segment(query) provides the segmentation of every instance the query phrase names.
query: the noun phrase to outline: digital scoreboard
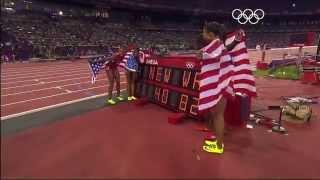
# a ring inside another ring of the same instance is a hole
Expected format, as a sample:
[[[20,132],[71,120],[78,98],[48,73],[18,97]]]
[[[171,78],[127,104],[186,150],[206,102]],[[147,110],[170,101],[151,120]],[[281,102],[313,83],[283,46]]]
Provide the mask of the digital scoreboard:
[[[136,82],[135,95],[138,97],[146,98],[150,101],[177,112],[181,112],[195,118],[205,120],[200,116],[198,114],[199,88],[200,83],[198,76],[200,74],[201,60],[197,59],[195,54],[177,54],[175,55],[160,57],[149,57],[139,66],[140,70],[138,74],[138,78]],[[244,122],[249,119],[251,100],[249,96],[236,94],[233,100],[228,100],[224,116],[227,123],[233,126],[241,126],[245,124]]]
[[[197,108],[198,104],[199,90],[199,82],[198,75],[200,71],[200,61],[196,58],[195,54],[186,54],[182,55],[178,55],[161,57],[151,57],[146,59],[144,64],[140,65],[140,70],[138,75],[138,79],[136,83],[136,93],[135,91],[137,97],[147,97],[148,100],[175,111],[178,112],[182,112],[195,117],[198,115]]]

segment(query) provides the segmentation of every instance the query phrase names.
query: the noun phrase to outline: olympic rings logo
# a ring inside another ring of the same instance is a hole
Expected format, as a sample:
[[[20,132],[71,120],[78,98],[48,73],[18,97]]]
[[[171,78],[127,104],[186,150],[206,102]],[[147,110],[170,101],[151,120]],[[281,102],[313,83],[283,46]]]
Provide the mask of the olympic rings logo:
[[[193,69],[195,66],[195,64],[191,62],[187,62],[186,65],[187,68],[189,69]]]
[[[258,9],[254,10],[254,11],[250,9],[246,9],[243,11],[239,9],[235,9],[232,11],[232,15],[233,19],[237,20],[239,24],[245,24],[249,22],[251,24],[256,24],[262,19],[263,19],[265,14],[263,10],[262,9]]]

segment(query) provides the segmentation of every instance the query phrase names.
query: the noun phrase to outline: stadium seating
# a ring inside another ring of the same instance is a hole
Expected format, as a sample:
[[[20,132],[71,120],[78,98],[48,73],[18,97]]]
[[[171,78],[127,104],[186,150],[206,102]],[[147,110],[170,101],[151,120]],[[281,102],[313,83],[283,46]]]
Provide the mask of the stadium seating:
[[[18,12],[13,14],[3,13],[1,29],[3,33],[1,39],[2,47],[9,56],[15,54],[15,59],[27,59],[31,57],[42,57],[46,58],[50,57],[73,56],[91,55],[104,53],[111,46],[122,44],[123,45],[127,44],[131,41],[136,42],[140,47],[145,48],[151,47],[157,45],[164,46],[171,50],[188,50],[197,48],[197,39],[201,31],[200,28],[190,23],[183,23],[179,24],[171,22],[158,23],[144,22],[137,22],[134,24],[119,20],[118,22],[110,21],[100,21],[94,18],[90,19],[86,18],[51,16],[42,13],[34,12]],[[255,48],[257,44],[268,44],[268,47],[285,47],[289,45],[289,34],[298,31],[319,30],[318,24],[312,24],[307,26],[305,25],[283,25],[279,26],[261,25],[254,27],[244,27],[247,32],[247,44],[249,48]],[[10,45],[5,45],[9,42]]]

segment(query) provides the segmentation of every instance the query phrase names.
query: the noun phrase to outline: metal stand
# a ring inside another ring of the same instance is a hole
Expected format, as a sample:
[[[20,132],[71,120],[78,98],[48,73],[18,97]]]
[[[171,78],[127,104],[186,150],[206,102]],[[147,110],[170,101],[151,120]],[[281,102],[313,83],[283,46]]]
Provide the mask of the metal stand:
[[[283,107],[279,106],[268,106],[268,109],[267,109],[256,111],[252,114],[260,119],[255,120],[255,124],[263,124],[269,126],[273,132],[276,132],[282,134],[286,134],[287,131],[286,130],[282,125],[282,119]],[[260,112],[267,111],[270,110],[280,110],[280,112],[279,116],[278,121],[275,121],[270,118],[260,114],[257,113]]]
[[[280,111],[279,118],[277,125],[273,126],[272,129],[273,132],[282,133],[283,133],[283,134],[287,132],[286,130],[282,125],[282,121],[283,107],[280,107]]]

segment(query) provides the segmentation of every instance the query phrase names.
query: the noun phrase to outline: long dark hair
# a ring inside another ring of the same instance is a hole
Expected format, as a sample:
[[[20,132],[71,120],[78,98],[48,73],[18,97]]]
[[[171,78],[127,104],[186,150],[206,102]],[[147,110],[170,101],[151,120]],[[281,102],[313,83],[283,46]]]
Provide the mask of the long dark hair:
[[[209,32],[212,32],[213,33],[220,38],[222,38],[222,37],[224,34],[224,30],[223,25],[217,22],[213,21],[212,22],[208,22],[204,24],[204,28]]]
[[[196,40],[195,45],[196,49],[202,49],[200,48],[204,47],[209,43],[207,42],[203,39],[203,38],[201,34],[199,34]]]

